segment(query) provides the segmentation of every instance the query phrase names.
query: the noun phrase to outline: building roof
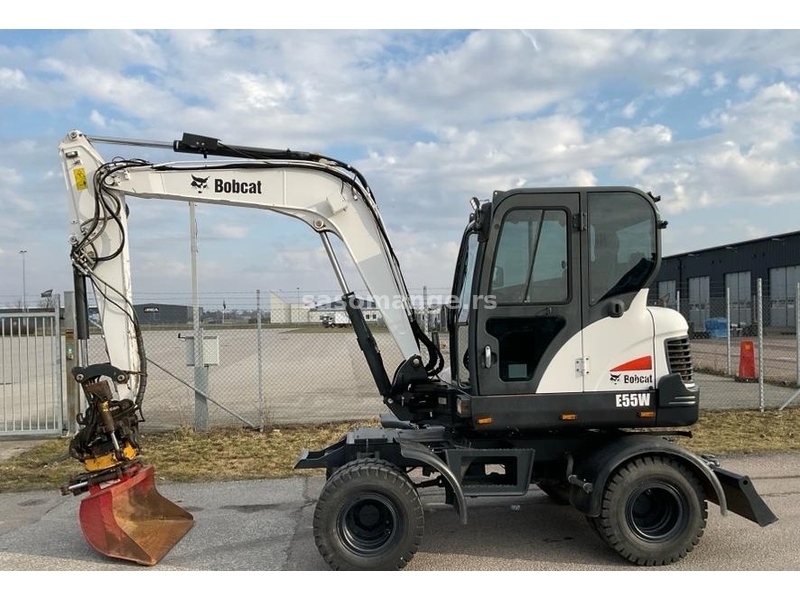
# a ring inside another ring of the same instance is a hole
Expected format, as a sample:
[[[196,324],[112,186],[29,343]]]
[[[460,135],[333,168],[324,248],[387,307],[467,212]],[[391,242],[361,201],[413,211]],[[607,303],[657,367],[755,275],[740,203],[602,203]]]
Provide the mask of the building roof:
[[[711,247],[674,254],[667,256],[663,256],[661,260],[681,257],[685,257],[718,250],[728,250],[736,248],[740,248],[748,245],[762,243],[768,241],[773,241],[777,242],[792,238],[800,237],[800,230],[786,233],[771,235],[738,242],[729,243]]]

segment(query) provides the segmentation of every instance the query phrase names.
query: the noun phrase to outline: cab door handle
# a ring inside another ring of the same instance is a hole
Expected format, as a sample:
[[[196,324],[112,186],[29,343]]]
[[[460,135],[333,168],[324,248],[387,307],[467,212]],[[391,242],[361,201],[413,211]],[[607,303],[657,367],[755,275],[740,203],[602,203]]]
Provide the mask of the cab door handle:
[[[489,369],[492,365],[493,361],[491,347],[487,344],[484,349],[484,367]]]

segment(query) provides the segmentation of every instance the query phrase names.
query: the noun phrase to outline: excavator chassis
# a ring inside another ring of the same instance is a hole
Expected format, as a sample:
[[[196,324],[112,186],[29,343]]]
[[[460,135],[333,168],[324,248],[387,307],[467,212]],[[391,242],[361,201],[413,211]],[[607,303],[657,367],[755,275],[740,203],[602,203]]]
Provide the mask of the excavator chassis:
[[[621,430],[561,432],[520,432],[516,435],[463,435],[442,427],[415,428],[409,424],[403,428],[364,428],[352,431],[331,446],[317,451],[304,450],[294,468],[326,468],[327,479],[314,514],[314,537],[320,552],[333,569],[387,570],[405,567],[417,549],[425,526],[418,489],[435,486],[444,489],[445,502],[454,508],[462,524],[467,524],[467,498],[524,495],[535,485],[558,504],[571,505],[585,516],[594,531],[615,551],[629,561],[642,566],[666,565],[680,560],[700,541],[707,520],[707,503],[717,504],[722,515],[734,513],[764,528],[777,520],[747,477],[722,469],[715,457],[696,455],[669,439],[686,432],[638,432]]]

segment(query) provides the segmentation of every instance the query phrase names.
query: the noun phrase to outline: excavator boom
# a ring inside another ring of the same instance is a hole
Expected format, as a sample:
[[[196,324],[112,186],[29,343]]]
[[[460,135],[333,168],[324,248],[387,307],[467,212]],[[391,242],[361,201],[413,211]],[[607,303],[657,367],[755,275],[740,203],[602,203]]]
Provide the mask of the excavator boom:
[[[316,154],[225,145],[213,138],[187,134],[171,144],[107,138],[92,138],[74,130],[58,145],[69,197],[71,259],[74,273],[78,319],[79,365],[72,374],[83,387],[88,406],[78,422],[83,426],[71,443],[71,454],[87,468],[62,488],[63,494],[90,492],[81,507],[80,518],[85,537],[94,548],[105,555],[153,565],[191,528],[191,515],[162,497],[155,489],[151,467],[143,465],[139,452],[138,430],[147,375],[147,359],[133,302],[129,255],[126,197],[154,198],[268,210],[304,221],[319,235],[333,267],[357,336],[378,389],[385,400],[412,381],[423,381],[443,368],[441,354],[419,328],[405,282],[371,191],[358,171],[339,161]],[[390,380],[376,344],[358,309],[328,236],[340,238],[370,294],[387,300],[378,304],[384,321],[405,359]],[[171,147],[174,151],[203,155],[202,160],[157,164],[138,159],[104,160],[93,146],[96,142],[136,146]],[[87,280],[95,292],[109,363],[87,364]],[[424,365],[419,353],[423,344],[429,359]],[[209,155],[226,158],[208,160]]]

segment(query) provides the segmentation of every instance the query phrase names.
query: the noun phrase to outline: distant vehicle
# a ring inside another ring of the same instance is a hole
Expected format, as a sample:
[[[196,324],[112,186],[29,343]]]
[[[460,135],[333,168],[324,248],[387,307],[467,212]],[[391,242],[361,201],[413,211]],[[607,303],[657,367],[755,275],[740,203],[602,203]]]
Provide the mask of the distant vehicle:
[[[325,328],[334,328],[332,327],[344,328],[350,326],[350,320],[346,313],[340,312],[336,312],[332,315],[325,315],[321,317],[321,322]]]

